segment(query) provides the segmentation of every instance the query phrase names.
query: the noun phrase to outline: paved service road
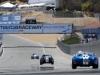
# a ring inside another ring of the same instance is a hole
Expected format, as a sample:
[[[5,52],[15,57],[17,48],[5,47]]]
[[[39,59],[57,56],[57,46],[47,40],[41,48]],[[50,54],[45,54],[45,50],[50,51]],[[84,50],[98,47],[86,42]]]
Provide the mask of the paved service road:
[[[63,53],[57,48],[51,49],[53,48],[46,48],[45,50],[46,54],[50,54],[54,57],[55,63],[54,61],[54,65],[48,64],[44,64],[40,66],[40,63],[41,62],[37,59],[31,59],[32,52],[33,53],[34,53],[40,56],[41,57],[43,53],[43,48],[37,48],[37,46],[41,46],[39,44],[32,42],[29,41],[18,37],[12,35],[4,34],[3,37],[3,44],[5,48],[4,49],[3,55],[1,56],[0,61],[0,72],[9,73],[19,72],[23,73],[26,72],[30,72],[39,71],[40,69],[40,67],[44,70],[46,66],[47,67],[48,67],[52,69],[53,67],[56,70],[63,70],[70,69],[71,61],[71,56],[67,55]],[[34,47],[27,47],[29,46],[36,46]],[[14,48],[15,47],[17,48]]]

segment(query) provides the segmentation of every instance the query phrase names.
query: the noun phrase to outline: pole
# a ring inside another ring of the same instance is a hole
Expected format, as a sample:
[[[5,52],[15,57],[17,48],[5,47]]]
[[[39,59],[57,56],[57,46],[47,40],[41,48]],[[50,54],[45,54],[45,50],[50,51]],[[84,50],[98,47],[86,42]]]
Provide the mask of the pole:
[[[52,10],[51,22],[53,25],[53,15],[54,11]]]
[[[84,28],[85,26],[85,16],[84,18]]]

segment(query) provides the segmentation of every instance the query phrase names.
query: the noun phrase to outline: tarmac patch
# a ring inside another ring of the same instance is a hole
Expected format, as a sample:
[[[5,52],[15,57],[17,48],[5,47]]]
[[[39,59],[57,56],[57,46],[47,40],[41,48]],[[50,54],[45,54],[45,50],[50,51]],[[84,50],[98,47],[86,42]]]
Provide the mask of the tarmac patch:
[[[40,67],[40,71],[50,70],[54,70],[54,67]]]

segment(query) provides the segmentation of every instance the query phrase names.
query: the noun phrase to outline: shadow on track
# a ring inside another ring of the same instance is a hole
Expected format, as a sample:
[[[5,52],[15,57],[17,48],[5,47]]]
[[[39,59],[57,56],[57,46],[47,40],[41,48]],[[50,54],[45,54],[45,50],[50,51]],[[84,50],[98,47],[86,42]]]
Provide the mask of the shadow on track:
[[[2,47],[5,48],[57,48],[55,47],[50,47],[42,46],[44,47],[38,46],[9,46],[7,47]]]
[[[50,70],[54,70],[54,67],[40,67],[40,71]]]

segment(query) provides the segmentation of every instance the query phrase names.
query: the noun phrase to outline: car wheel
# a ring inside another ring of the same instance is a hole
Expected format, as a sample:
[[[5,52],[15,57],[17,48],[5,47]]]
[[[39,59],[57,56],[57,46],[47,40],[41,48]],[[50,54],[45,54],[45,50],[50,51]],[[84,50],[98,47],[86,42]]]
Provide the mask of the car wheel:
[[[55,62],[51,62],[52,66],[54,63]]]
[[[36,58],[39,59],[39,57]]]
[[[72,63],[72,69],[76,69],[78,67],[76,65]]]
[[[93,65],[92,68],[94,69],[98,69],[98,63],[97,65]]]
[[[41,65],[44,63],[40,62],[40,66]]]

